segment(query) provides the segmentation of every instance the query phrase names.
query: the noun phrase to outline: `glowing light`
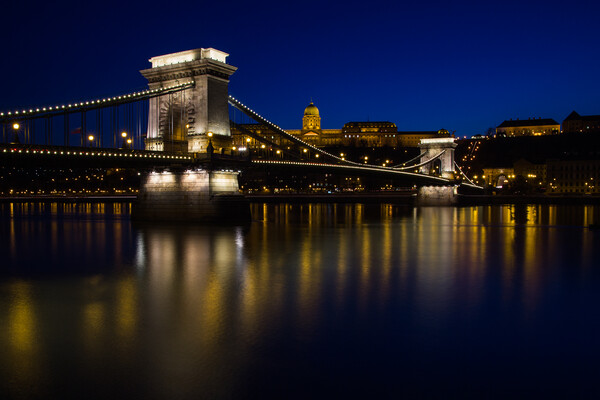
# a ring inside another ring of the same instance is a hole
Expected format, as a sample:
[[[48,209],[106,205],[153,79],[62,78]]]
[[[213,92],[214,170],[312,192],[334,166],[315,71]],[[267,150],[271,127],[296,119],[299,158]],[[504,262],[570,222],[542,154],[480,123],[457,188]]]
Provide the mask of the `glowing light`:
[[[18,130],[20,127],[21,126],[17,123],[15,123],[14,122],[13,127],[14,130]]]

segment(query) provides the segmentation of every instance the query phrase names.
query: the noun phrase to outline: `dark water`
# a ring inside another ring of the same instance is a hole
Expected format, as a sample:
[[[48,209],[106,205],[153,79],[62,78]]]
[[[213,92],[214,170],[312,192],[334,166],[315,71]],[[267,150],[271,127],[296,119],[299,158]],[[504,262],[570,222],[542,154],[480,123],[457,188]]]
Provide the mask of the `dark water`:
[[[129,204],[0,204],[0,390],[1,398],[231,398],[596,398],[600,391],[600,231],[587,229],[588,224],[599,221],[600,208],[588,206],[495,206],[452,208],[411,208],[382,205],[254,205],[252,225],[219,227],[131,225]]]

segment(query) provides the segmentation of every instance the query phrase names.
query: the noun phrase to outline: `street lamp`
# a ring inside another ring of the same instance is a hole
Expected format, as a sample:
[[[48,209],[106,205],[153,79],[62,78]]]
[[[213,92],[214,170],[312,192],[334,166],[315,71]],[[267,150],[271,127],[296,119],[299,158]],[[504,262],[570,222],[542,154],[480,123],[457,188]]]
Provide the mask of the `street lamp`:
[[[19,144],[20,143],[18,135],[18,130],[20,129],[20,125],[18,123],[14,123],[12,127],[14,132],[13,143]]]
[[[124,132],[121,132],[121,136],[123,140],[122,148],[127,148],[127,143],[129,143],[129,140],[128,142],[127,137],[128,135],[126,131],[122,131]]]
[[[88,138],[88,139],[90,143],[90,147],[93,147],[93,142],[95,138],[93,135],[89,135]]]

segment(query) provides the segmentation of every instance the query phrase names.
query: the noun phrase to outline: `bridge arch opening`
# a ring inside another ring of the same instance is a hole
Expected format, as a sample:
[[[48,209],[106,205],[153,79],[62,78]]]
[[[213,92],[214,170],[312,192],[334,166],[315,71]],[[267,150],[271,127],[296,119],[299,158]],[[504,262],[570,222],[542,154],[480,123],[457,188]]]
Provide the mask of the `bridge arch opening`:
[[[506,175],[502,174],[498,176],[496,183],[496,188],[501,188],[506,184],[508,183],[508,179],[507,179]]]
[[[442,167],[442,163],[441,159],[438,158],[432,162],[431,169],[431,174],[437,176],[441,176]]]

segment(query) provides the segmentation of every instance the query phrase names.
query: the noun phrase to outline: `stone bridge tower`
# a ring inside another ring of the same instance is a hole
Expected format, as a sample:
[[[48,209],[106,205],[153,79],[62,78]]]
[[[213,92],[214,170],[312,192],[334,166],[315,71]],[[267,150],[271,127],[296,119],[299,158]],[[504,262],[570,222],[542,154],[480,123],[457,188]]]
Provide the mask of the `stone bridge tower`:
[[[419,172],[426,174],[431,174],[434,162],[439,162],[441,177],[449,179],[454,179],[454,151],[457,146],[453,138],[450,137],[446,138],[441,138],[421,139],[419,146],[423,154],[419,163],[423,163],[434,158],[444,151],[439,160],[421,166]]]
[[[231,148],[232,144],[230,128],[228,104],[228,89],[229,77],[238,69],[226,63],[227,53],[211,48],[200,48],[151,58],[152,68],[140,71],[147,80],[150,89],[162,88],[185,83],[194,83],[194,87],[153,98],[149,100],[148,131],[145,146],[146,150],[182,152],[205,152],[210,140],[215,152]]]

